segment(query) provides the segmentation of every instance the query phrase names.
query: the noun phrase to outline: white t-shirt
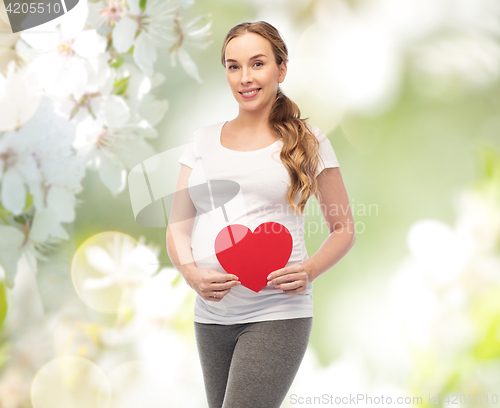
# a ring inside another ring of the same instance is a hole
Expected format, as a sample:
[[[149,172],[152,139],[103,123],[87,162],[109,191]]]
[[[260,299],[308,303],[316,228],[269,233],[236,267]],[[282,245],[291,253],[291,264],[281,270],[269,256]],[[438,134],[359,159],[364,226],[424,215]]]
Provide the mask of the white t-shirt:
[[[304,223],[305,217],[295,214],[288,204],[286,197],[290,181],[289,175],[279,156],[283,142],[279,140],[263,149],[242,152],[225,148],[220,141],[222,127],[225,121],[195,130],[188,145],[178,161],[194,169],[189,179],[190,196],[198,212],[198,222],[195,229],[191,246],[194,260],[198,267],[226,273],[216,257],[214,245],[217,234],[230,224],[241,224],[253,231],[261,224],[267,222],[277,222],[287,227],[293,237],[293,251],[286,266],[304,262],[309,258],[304,242]],[[195,302],[194,321],[202,323],[232,324],[271,320],[307,317],[313,316],[312,290],[312,281],[304,292],[290,295],[272,286],[267,286],[257,293],[242,285],[234,286],[220,302],[206,301],[198,295]],[[192,187],[205,183],[209,180],[231,180],[237,182],[240,187],[238,194],[224,205],[209,211],[201,210],[214,202],[206,198],[204,203],[199,203],[200,197],[191,193]],[[340,167],[328,137],[315,125],[307,124],[320,143],[320,161],[316,176],[326,167]],[[297,196],[295,200],[296,205],[301,198]]]

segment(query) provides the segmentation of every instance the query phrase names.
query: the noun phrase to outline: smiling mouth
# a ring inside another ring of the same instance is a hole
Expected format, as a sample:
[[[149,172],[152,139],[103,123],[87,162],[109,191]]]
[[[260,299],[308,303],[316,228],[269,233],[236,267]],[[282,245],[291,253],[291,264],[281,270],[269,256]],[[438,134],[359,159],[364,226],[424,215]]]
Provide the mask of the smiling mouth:
[[[247,96],[252,95],[260,91],[263,88],[258,88],[258,89],[248,92],[242,93],[244,92],[240,92],[240,94]]]

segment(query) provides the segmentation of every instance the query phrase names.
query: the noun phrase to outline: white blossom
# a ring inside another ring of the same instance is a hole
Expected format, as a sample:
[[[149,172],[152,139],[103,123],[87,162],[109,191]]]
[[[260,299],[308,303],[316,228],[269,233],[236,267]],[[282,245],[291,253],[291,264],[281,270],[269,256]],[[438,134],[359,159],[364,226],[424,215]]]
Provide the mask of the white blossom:
[[[178,5],[173,6],[169,1],[161,0],[151,0],[147,2],[145,10],[140,9],[140,0],[127,0],[129,12],[115,24],[113,31],[113,45],[118,53],[127,53],[131,47],[134,46],[133,56],[136,63],[148,76],[153,76],[153,65],[157,58],[156,47],[165,48],[175,40],[175,36],[171,28],[175,16],[174,12],[178,9]]]
[[[125,84],[119,95],[111,93],[106,94],[102,93],[87,100],[86,108],[91,110],[93,116],[85,116],[82,108],[81,120],[77,125],[76,135],[73,145],[86,163],[99,171],[99,176],[104,185],[115,195],[122,191],[125,187],[126,179],[126,169],[130,169],[142,160],[146,159],[154,154],[154,150],[143,138],[155,138],[158,134],[154,127],[164,115],[168,108],[167,101],[157,99],[149,92],[156,86],[162,82],[163,76],[154,76],[150,78],[139,71],[133,65],[124,64],[116,71],[115,80]]]
[[[1,204],[8,212],[9,225],[2,230],[2,238],[8,239],[9,234],[12,238],[19,235],[19,239],[12,239],[11,245],[15,245],[15,249],[10,247],[10,262],[3,255],[2,265],[7,271],[10,284],[16,267],[16,261],[23,251],[29,253],[33,258],[44,259],[41,253],[50,244],[69,237],[61,223],[74,222],[77,201],[75,197],[82,189],[81,182],[85,173],[84,163],[71,144],[75,129],[74,125],[54,113],[54,108],[50,100],[44,96],[36,113],[26,124],[17,130],[4,133],[0,138],[0,166],[3,170],[1,177]],[[18,234],[13,231],[16,227],[21,230]],[[22,217],[14,221],[14,217],[22,214]]]
[[[89,1],[89,14],[87,22],[91,27],[97,30],[105,24],[109,27],[112,27],[126,15],[127,9],[125,0],[98,0],[98,1]]]
[[[21,33],[21,38],[33,48],[42,51],[30,64],[30,70],[36,73],[41,86],[48,95],[58,97],[65,96],[71,93],[77,99],[81,98],[89,81],[88,65],[87,60],[96,58],[105,51],[107,41],[105,37],[93,30],[83,30],[88,11],[86,0],[84,0],[62,19],[60,25],[56,22],[46,23],[44,28],[49,35],[41,35],[37,32],[40,28],[36,30],[27,30]]]
[[[16,62],[12,60],[7,64],[6,77],[0,71],[0,112],[3,112],[0,116],[0,131],[5,131],[17,129],[27,122],[34,114],[38,108],[42,92],[34,74],[25,66],[16,70]]]
[[[33,153],[33,148],[29,139],[24,136],[22,131],[8,131],[0,139],[0,170],[1,192],[0,196],[3,207],[14,215],[19,215],[24,211],[27,199],[27,186],[28,182],[39,183],[42,177]]]
[[[79,150],[79,155],[88,165],[98,169],[100,178],[104,185],[115,195],[122,191],[125,187],[126,179],[126,169],[136,164],[138,160],[143,160],[154,154],[154,150],[150,145],[146,143],[142,137],[135,134],[134,131],[139,127],[132,125],[126,125],[121,128],[106,127],[102,120],[94,120],[88,117],[78,125],[77,136],[75,140],[75,148]]]
[[[408,236],[408,244],[410,255],[389,282],[389,293],[400,316],[400,326],[407,336],[408,344],[415,349],[432,350],[444,360],[449,361],[469,352],[480,341],[477,322],[473,321],[469,311],[480,297],[491,289],[500,289],[500,278],[498,274],[500,259],[495,253],[495,246],[500,235],[500,215],[493,188],[490,193],[471,190],[462,192],[457,207],[460,213],[454,227],[437,220],[420,220],[411,227]]]
[[[175,68],[177,55],[186,72],[200,83],[201,82],[196,65],[184,47],[188,45],[204,49],[213,41],[203,42],[209,33],[211,21],[200,27],[194,27],[197,22],[211,15],[201,15],[184,25],[183,18],[176,11],[180,5],[169,7],[170,2],[159,0],[148,1],[144,12],[139,6],[139,0],[127,0],[130,12],[116,24],[113,30],[113,45],[119,53],[125,53],[134,45],[133,55],[134,61],[148,77],[153,75],[153,65],[157,58],[156,47],[161,48],[169,47],[171,54],[171,65]],[[183,8],[190,5],[182,3]],[[139,35],[135,36],[138,31]]]
[[[115,285],[120,287],[135,286],[140,284],[158,270],[158,251],[146,246],[142,240],[134,246],[127,240],[122,238],[121,234],[115,234],[113,240],[108,242],[105,248],[100,246],[95,245],[85,248],[85,252],[87,261],[92,268],[103,275],[101,278],[86,278],[84,285],[84,289],[100,289]]]
[[[108,61],[111,56],[106,52],[93,59],[89,59],[85,61],[89,75],[87,85],[81,97],[77,98],[72,94],[59,97],[53,96],[55,111],[62,116],[75,123],[79,123],[90,115],[94,118],[102,114],[106,100],[115,91],[114,84],[117,74],[116,70],[110,67]]]
[[[183,34],[171,50],[171,64],[174,68],[176,65],[176,58],[178,57],[181,64],[185,71],[199,83],[203,82],[200,77],[195,63],[187,51],[185,46],[194,46],[201,49],[206,49],[214,41],[212,40],[205,41],[207,36],[210,34],[211,21],[203,22],[204,20],[211,17],[211,14],[203,14],[193,19],[185,24],[183,24],[183,18],[179,17],[176,21],[176,32]],[[200,27],[196,26],[199,21],[203,21]]]

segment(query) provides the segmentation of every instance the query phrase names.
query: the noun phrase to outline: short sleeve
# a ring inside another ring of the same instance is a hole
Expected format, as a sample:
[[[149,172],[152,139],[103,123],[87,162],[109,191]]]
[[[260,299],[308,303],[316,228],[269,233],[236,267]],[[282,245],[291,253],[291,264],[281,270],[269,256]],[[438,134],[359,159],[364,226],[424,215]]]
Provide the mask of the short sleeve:
[[[193,134],[190,139],[184,151],[178,160],[178,162],[186,165],[189,167],[194,168],[197,158],[197,151],[195,143],[195,134]]]
[[[319,156],[320,156],[319,161],[318,168],[316,172],[315,177],[319,175],[324,168],[330,168],[339,167],[339,163],[337,159],[336,155],[330,141],[324,133],[320,130],[317,127],[314,132],[318,139],[320,143]]]

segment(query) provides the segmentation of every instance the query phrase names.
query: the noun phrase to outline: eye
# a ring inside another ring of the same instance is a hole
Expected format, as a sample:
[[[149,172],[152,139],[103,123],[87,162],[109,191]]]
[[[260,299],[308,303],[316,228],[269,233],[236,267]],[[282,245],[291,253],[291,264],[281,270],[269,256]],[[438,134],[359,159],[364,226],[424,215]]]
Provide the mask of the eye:
[[[260,62],[256,62],[255,64],[259,64],[263,65],[264,64]]]
[[[227,68],[230,69],[233,67],[235,67],[235,65],[232,65]]]

